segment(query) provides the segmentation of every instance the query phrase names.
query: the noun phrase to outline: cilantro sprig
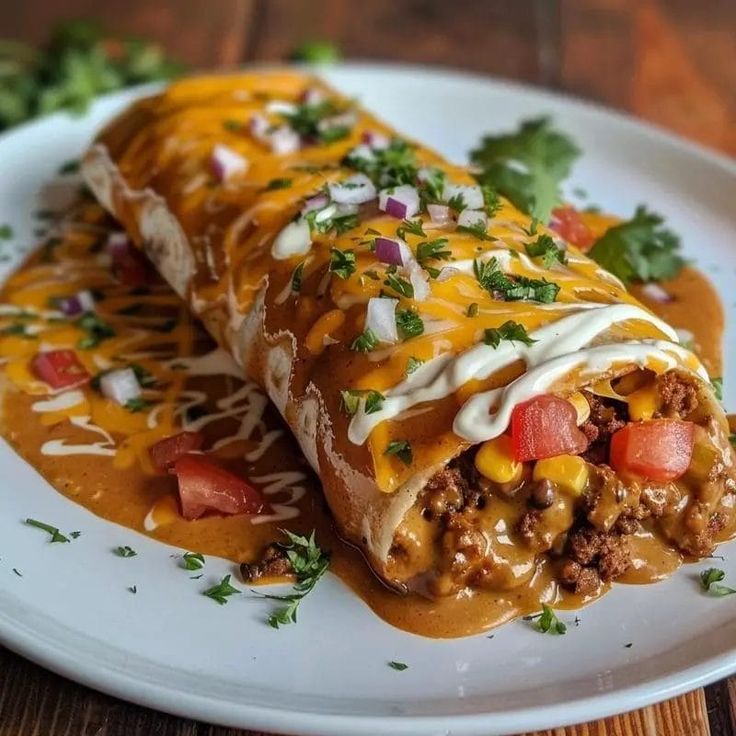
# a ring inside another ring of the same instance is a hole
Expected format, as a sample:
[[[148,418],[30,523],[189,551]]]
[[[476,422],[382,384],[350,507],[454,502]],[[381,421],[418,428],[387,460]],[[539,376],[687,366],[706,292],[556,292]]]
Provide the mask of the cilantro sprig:
[[[497,295],[507,301],[529,300],[544,303],[551,303],[555,301],[560,289],[559,285],[544,279],[532,279],[522,276],[510,277],[500,270],[497,258],[493,257],[485,261],[475,259],[473,267],[475,276],[481,287],[490,293],[495,299]]]
[[[410,443],[406,440],[391,440],[388,444],[384,452],[385,455],[394,456],[401,460],[406,465],[411,465],[413,458],[413,453]]]
[[[534,216],[543,222],[549,222],[552,209],[561,202],[560,184],[569,174],[573,163],[580,154],[580,150],[570,138],[553,127],[549,118],[542,117],[522,122],[517,131],[507,134],[485,136],[478,147],[471,152],[471,162],[483,170],[478,177],[479,182],[492,187],[524,212]]]
[[[331,254],[329,270],[342,279],[347,279],[356,271],[356,256],[354,250],[350,249],[344,251],[334,247],[330,251]]]
[[[498,348],[502,340],[514,342],[520,342],[530,347],[537,340],[530,338],[524,326],[512,320],[508,320],[498,328],[486,328],[484,334],[484,343],[494,348]]]
[[[543,266],[548,269],[557,263],[565,265],[567,262],[567,257],[564,250],[556,245],[552,237],[546,234],[541,234],[534,242],[525,244],[526,253],[531,257],[541,257]]]
[[[710,568],[700,573],[701,588],[706,592],[715,597],[721,597],[736,593],[736,590],[720,583],[725,577],[725,572],[717,568]]]
[[[364,410],[366,414],[376,413],[382,409],[385,396],[376,390],[370,390],[347,389],[341,391],[341,405],[346,414],[353,415],[359,410],[361,400],[364,400]]]
[[[233,595],[240,594],[242,592],[230,584],[231,576],[228,574],[217,584],[209,588],[201,593],[205,596],[209,597],[220,605],[224,605],[228,602],[228,598]]]
[[[42,530],[48,533],[50,536],[49,543],[69,543],[70,539],[59,531],[57,527],[51,525],[32,518],[27,518],[24,522],[28,525]]]
[[[256,594],[264,598],[286,603],[268,616],[268,624],[277,629],[281,626],[297,622],[297,613],[300,603],[313,589],[329,568],[330,558],[329,553],[323,551],[316,542],[314,529],[308,538],[282,529],[289,541],[278,545],[284,550],[296,576],[296,582],[293,587],[293,593],[281,596]]]
[[[541,633],[546,633],[554,635],[564,635],[567,631],[567,627],[565,623],[559,620],[554,610],[546,604],[542,604],[542,613],[524,617],[525,621],[536,621],[535,627]]]

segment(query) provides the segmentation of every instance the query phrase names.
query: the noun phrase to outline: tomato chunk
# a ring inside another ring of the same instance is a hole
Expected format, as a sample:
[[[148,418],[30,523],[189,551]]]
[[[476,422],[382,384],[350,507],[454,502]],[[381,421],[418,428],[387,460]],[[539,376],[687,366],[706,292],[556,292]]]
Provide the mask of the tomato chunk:
[[[550,223],[550,228],[556,232],[569,243],[584,251],[589,250],[593,245],[595,238],[589,227],[585,224],[580,214],[575,208],[568,206],[555,208],[552,212],[552,219]]]
[[[268,506],[260,492],[249,484],[246,480],[225,469],[204,455],[194,454],[184,454],[173,463],[173,470],[177,477],[183,517],[189,520],[197,519],[210,509],[225,514],[257,514],[268,510]]]
[[[610,448],[610,463],[614,470],[629,472],[650,480],[665,481],[677,479],[687,471],[693,454],[694,436],[694,426],[692,422],[672,419],[658,419],[647,421],[629,423],[612,436]]]
[[[81,363],[73,350],[64,349],[39,352],[32,360],[32,369],[40,379],[56,390],[63,389],[68,389],[82,385],[90,380],[90,375]]]
[[[159,472],[166,472],[174,463],[177,459],[186,454],[195,451],[200,450],[203,444],[204,436],[199,432],[194,432],[184,431],[179,433],[165,438],[159,441],[152,446],[149,451],[153,464]]]
[[[587,438],[577,426],[577,412],[571,403],[561,398],[546,393],[518,405],[513,410],[511,422],[512,447],[515,460],[522,462],[545,458],[563,454],[577,455],[585,451],[588,445]]]

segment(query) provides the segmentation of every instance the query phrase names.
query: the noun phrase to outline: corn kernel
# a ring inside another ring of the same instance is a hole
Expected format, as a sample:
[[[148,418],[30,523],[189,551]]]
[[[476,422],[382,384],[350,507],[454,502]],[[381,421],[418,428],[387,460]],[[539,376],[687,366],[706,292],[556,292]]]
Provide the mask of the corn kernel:
[[[581,392],[575,392],[567,397],[567,399],[575,408],[577,415],[577,422],[578,426],[582,425],[590,416],[590,404]]]
[[[533,480],[538,481],[546,478],[575,495],[580,495],[584,490],[588,480],[589,471],[586,463],[580,456],[566,455],[560,455],[536,461],[533,473]]]
[[[629,415],[631,419],[636,421],[643,420],[650,420],[659,408],[659,404],[658,395],[653,385],[649,385],[635,391],[628,396],[628,403]]]
[[[497,483],[510,483],[520,480],[523,472],[523,464],[515,460],[513,456],[511,438],[505,434],[485,442],[478,451],[475,458],[475,465],[478,471],[486,478]]]

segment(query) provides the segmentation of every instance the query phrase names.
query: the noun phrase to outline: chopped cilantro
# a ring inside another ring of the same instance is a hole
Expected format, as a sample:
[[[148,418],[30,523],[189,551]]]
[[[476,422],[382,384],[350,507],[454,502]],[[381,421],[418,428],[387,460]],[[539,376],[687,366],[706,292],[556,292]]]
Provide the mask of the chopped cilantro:
[[[334,247],[331,250],[331,256],[329,268],[330,272],[334,273],[342,279],[347,279],[356,271],[356,258],[354,250],[351,249],[343,251]]]
[[[238,132],[244,129],[245,125],[243,121],[232,119],[228,119],[223,122],[223,128],[230,132]]]
[[[303,278],[303,273],[305,265],[305,262],[303,261],[295,268],[291,278],[291,290],[296,293],[298,293],[301,291]]]
[[[460,192],[449,199],[447,203],[450,208],[455,211],[459,213],[466,208],[464,197]]]
[[[487,184],[482,184],[481,187],[484,203],[484,208],[488,217],[493,218],[502,206],[498,194],[494,188]]]
[[[479,312],[479,306],[477,302],[474,302],[467,306],[466,313],[465,313],[467,317],[472,318],[477,316]]]
[[[483,137],[479,147],[471,152],[471,162],[483,170],[478,177],[479,183],[491,186],[524,212],[536,216],[541,222],[548,222],[553,208],[561,201],[560,183],[569,175],[573,162],[581,153],[570,138],[553,128],[550,119],[543,117],[522,122],[518,130],[509,134]]]
[[[137,413],[143,411],[152,406],[152,402],[149,401],[141,397],[137,397],[127,401],[124,406],[129,411],[133,413]]]
[[[289,58],[293,61],[304,62],[310,64],[324,64],[335,63],[341,59],[342,55],[338,46],[333,42],[316,40],[314,41],[307,41],[299,45],[291,53]]]
[[[291,187],[294,179],[288,178],[274,178],[269,181],[267,185],[263,187],[263,191],[269,191],[285,189]]]
[[[413,221],[405,219],[402,222],[401,226],[398,227],[396,233],[399,238],[405,238],[407,233],[421,237],[427,237],[423,229],[423,225],[422,220],[419,218]]]
[[[182,566],[184,569],[192,571],[202,569],[205,564],[205,557],[200,553],[185,552],[182,558]]]
[[[9,240],[14,236],[14,232],[12,228],[9,224],[0,224],[0,240]]]
[[[545,280],[531,279],[521,276],[517,276],[512,279],[499,269],[497,259],[493,257],[486,261],[474,260],[474,272],[480,285],[492,295],[498,294],[508,301],[529,300],[545,303],[551,303],[555,301],[560,288],[557,284]]]
[[[348,154],[344,159],[343,164],[366,174],[376,184],[382,188],[389,188],[405,184],[415,185],[417,173],[416,155],[413,147],[408,143],[400,139],[393,139],[387,148],[373,151],[373,157],[369,159]]]
[[[120,557],[127,558],[137,556],[137,552],[129,546],[118,546],[114,551],[115,554]]]
[[[203,594],[215,601],[220,605],[226,604],[229,596],[242,593],[230,584],[231,575],[227,574],[217,585],[211,587],[203,592]]]
[[[410,375],[416,371],[420,366],[424,364],[424,361],[412,356],[407,360],[406,374]]]
[[[439,261],[451,259],[452,253],[446,246],[448,242],[447,238],[439,238],[434,240],[419,243],[417,247],[417,260],[423,268],[427,269],[427,261]]]
[[[95,347],[105,340],[115,335],[115,331],[109,323],[99,316],[91,312],[87,312],[75,322],[78,327],[88,334],[77,342],[77,347],[81,349],[90,349]]]
[[[70,542],[69,538],[62,534],[60,532],[58,528],[32,518],[27,518],[25,521],[26,524],[42,530],[48,533],[50,536],[49,543],[68,543]]]
[[[504,323],[498,328],[486,328],[484,334],[484,343],[496,349],[502,340],[514,342],[521,342],[528,346],[534,344],[537,340],[530,338],[524,326],[514,321],[510,320]]]
[[[297,622],[297,611],[301,602],[314,588],[323,575],[327,572],[330,561],[330,555],[322,550],[316,543],[314,529],[308,538],[283,530],[290,542],[279,545],[284,551],[296,575],[296,582],[294,586],[294,592],[286,596],[268,595],[261,596],[268,599],[284,602],[287,604],[273,612],[268,618],[268,622],[272,627],[277,629],[281,626]]]
[[[457,232],[469,234],[482,241],[489,241],[493,239],[487,232],[487,224],[481,220],[479,220],[471,225],[463,225],[457,226],[456,230]]]
[[[427,169],[422,181],[419,185],[420,200],[422,204],[422,209],[426,211],[426,205],[432,203],[438,203],[442,201],[442,195],[446,179],[446,173],[440,169],[432,167]]]
[[[405,440],[391,440],[388,444],[383,454],[395,456],[407,465],[411,465],[413,459],[413,455],[410,443]]]
[[[714,394],[719,402],[723,402],[723,381],[722,377],[717,377],[712,379],[711,380],[711,385],[713,389]]]
[[[367,329],[357,337],[355,339],[350,346],[352,350],[365,353],[372,351],[378,345],[379,341],[375,334],[372,330]]]
[[[404,340],[423,334],[424,330],[424,323],[420,316],[412,309],[396,310],[396,324]]]
[[[319,103],[298,105],[293,111],[279,113],[294,131],[307,140],[316,140],[326,143],[330,143],[345,137],[350,133],[349,129],[344,125],[325,127],[321,123],[346,112],[348,108],[344,104],[331,100],[324,100]]]
[[[545,268],[551,268],[555,263],[566,264],[567,258],[564,250],[556,245],[552,237],[546,234],[542,234],[534,242],[525,244],[526,253],[531,257],[542,257],[542,263]]]
[[[76,173],[80,170],[80,161],[76,159],[72,159],[65,162],[58,168],[57,173],[60,175],[66,175]]]
[[[137,594],[137,586],[135,585],[131,585],[133,586],[130,586],[126,589],[132,594]]]
[[[387,277],[384,284],[392,289],[402,296],[408,298],[413,298],[414,294],[414,289],[411,283],[402,277],[398,277],[393,273],[387,273]]]
[[[13,335],[29,339],[37,339],[37,336],[28,332],[28,326],[25,324],[16,322],[5,327],[0,330],[0,334],[5,335]]]
[[[547,633],[555,635],[564,635],[567,631],[566,625],[558,619],[554,610],[546,604],[542,605],[542,613],[534,616],[525,617],[525,620],[537,620],[536,627],[539,632],[543,633]]]
[[[715,568],[710,568],[700,573],[701,585],[704,591],[716,597],[721,597],[736,593],[735,589],[719,584],[725,577],[725,571]]]
[[[379,411],[382,409],[385,396],[379,392],[374,390],[361,390],[350,389],[340,391],[343,410],[349,415],[353,415],[358,411],[361,399],[364,399],[364,410],[366,414],[371,414]]]
[[[389,661],[388,666],[395,670],[399,671],[403,671],[407,669],[408,665],[404,663],[396,661]]]
[[[636,281],[641,282],[658,281],[673,277],[686,263],[679,254],[680,242],[676,235],[662,226],[664,221],[662,217],[655,213],[647,211],[646,206],[640,205],[631,219],[608,229],[594,244],[588,255],[626,284]]]

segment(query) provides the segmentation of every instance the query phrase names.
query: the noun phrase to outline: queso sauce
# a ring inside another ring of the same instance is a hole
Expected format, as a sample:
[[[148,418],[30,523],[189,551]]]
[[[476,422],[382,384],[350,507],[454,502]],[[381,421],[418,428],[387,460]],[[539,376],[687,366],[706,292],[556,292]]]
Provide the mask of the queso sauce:
[[[216,346],[169,287],[153,273],[146,289],[130,289],[114,279],[104,244],[113,223],[96,203],[82,202],[56,225],[58,232],[5,283],[0,300],[0,359],[3,364],[2,435],[60,492],[100,516],[183,549],[224,557],[236,563],[255,561],[266,545],[281,538],[280,527],[304,534],[315,528],[319,545],[331,552],[331,569],[383,619],[404,630],[431,637],[455,637],[479,632],[539,609],[541,600],[562,608],[576,608],[591,600],[559,588],[545,562],[538,562],[527,583],[506,591],[480,591],[434,600],[416,595],[402,596],[382,585],[356,550],[335,536],[318,482],[274,408],[255,384],[242,380],[231,358]],[[203,431],[206,449],[230,469],[247,477],[268,499],[274,512],[267,516],[210,516],[186,522],[179,513],[175,478],[156,474],[148,455],[151,444],[182,429]],[[97,314],[116,334],[76,353],[92,376],[104,370],[136,364],[150,377],[143,395],[150,405],[133,412],[108,400],[90,386],[51,396],[29,369],[30,359],[41,349],[74,348],[87,332],[53,308],[54,301],[86,289],[95,293]],[[664,319],[693,333],[693,342],[712,375],[720,375],[723,313],[714,290],[705,277],[690,267],[664,286],[674,298],[672,302],[656,304],[639,291],[636,295]],[[635,583],[654,582],[672,573],[684,560],[679,552],[644,532],[632,540],[634,563],[621,581]]]

